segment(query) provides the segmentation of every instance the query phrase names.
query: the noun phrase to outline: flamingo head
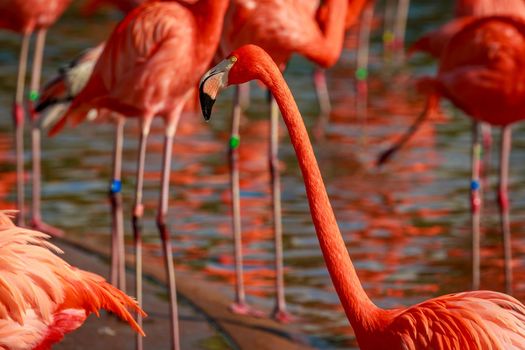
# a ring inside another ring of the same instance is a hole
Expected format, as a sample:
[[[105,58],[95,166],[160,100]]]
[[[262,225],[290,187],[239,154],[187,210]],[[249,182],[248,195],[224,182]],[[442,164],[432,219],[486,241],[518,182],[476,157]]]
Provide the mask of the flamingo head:
[[[262,63],[269,60],[273,62],[266,52],[258,46],[252,45],[246,45],[232,52],[229,56],[207,72],[202,78],[199,85],[199,94],[202,112],[206,122],[210,119],[213,105],[219,93],[228,86],[241,84],[259,78],[261,74]]]

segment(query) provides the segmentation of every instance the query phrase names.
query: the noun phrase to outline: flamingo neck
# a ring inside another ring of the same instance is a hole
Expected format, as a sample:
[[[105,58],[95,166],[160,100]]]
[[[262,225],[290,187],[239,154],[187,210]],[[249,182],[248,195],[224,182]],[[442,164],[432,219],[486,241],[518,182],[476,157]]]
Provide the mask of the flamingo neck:
[[[305,185],[311,214],[325,262],[331,278],[346,314],[356,334],[369,329],[377,318],[378,309],[368,297],[360,282],[338,227],[336,220],[306,128],[294,99],[282,75],[276,66],[267,55],[261,65],[257,65],[260,70],[257,77],[267,86],[275,98],[282,114],[298,159]]]
[[[228,0],[201,0],[190,6],[198,24],[196,28],[200,29],[193,35],[197,36],[205,49],[200,49],[196,51],[197,55],[202,52],[215,52],[219,43],[223,25],[224,17],[230,1]],[[195,61],[199,61],[196,58]],[[207,62],[210,60],[204,60]]]
[[[345,29],[349,29],[351,27],[356,24],[368,1],[369,0],[352,0],[348,2],[348,6],[345,21]]]
[[[322,33],[321,37],[308,45],[305,56],[319,65],[326,67],[330,67],[336,63],[341,53],[344,39],[346,14],[348,6],[348,0],[327,0],[320,11],[322,12],[318,21]]]

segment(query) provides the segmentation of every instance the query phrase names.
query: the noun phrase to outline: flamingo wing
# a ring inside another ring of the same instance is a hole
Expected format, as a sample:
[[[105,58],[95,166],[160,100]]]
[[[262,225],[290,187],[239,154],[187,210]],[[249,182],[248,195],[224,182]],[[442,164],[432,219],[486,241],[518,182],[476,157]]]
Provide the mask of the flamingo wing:
[[[136,302],[117,289],[110,285],[101,277],[72,267],[55,254],[62,251],[46,240],[50,237],[43,233],[18,227],[13,224],[5,212],[0,211],[0,348],[13,349],[46,349],[53,343],[61,339],[64,334],[78,328],[90,313],[97,313],[102,308],[114,313],[127,322],[138,332],[144,334],[131,315],[130,310],[142,313]]]
[[[523,349],[525,345],[525,306],[515,299],[505,294],[489,291],[474,291],[447,295],[427,301],[409,308],[397,315],[390,328],[401,340],[404,349],[410,350],[423,349],[445,350],[452,349],[474,350],[481,349]]]

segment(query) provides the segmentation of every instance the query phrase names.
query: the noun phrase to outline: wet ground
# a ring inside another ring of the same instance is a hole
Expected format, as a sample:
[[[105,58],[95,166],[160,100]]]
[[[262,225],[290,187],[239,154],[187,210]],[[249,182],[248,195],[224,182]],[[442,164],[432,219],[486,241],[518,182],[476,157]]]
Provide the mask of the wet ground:
[[[470,289],[469,173],[470,120],[446,103],[442,103],[442,115],[425,125],[403,152],[392,163],[380,170],[373,166],[375,157],[403,131],[423,107],[424,102],[412,86],[413,77],[435,71],[431,60],[418,55],[399,67],[381,53],[380,31],[376,30],[373,41],[369,79],[369,101],[366,119],[356,113],[354,52],[349,41],[340,63],[328,73],[334,111],[315,140],[314,146],[341,230],[365,288],[376,303],[383,307],[412,304],[433,296]],[[182,120],[174,147],[169,218],[174,245],[174,257],[178,267],[210,280],[223,282],[222,292],[232,294],[233,260],[230,232],[228,174],[226,155],[231,105],[230,92],[224,94],[215,107],[213,122],[205,124],[200,115],[186,115]],[[288,308],[298,319],[295,325],[311,345],[323,349],[354,348],[355,341],[326,271],[311,221],[301,176],[284,128],[281,148],[284,243]],[[109,216],[106,195],[111,167],[112,126],[86,123],[75,129],[66,129],[58,136],[44,141],[43,169],[44,173],[43,213],[47,221],[66,230],[69,235],[102,245],[109,244]],[[247,290],[250,302],[269,313],[273,307],[271,214],[267,165],[268,111],[264,92],[254,85],[252,89],[252,104],[242,124],[241,163],[242,208]],[[13,95],[18,51],[18,36],[1,32],[0,69],[0,150],[0,207],[14,207],[14,161],[11,149],[11,122],[9,110]],[[119,15],[111,12],[90,19],[78,19],[72,10],[49,34],[44,76],[49,77],[57,66],[105,37]],[[525,300],[523,236],[525,225],[525,187],[521,186],[525,160],[523,127],[516,126],[511,163],[510,191],[516,297]],[[495,195],[497,151],[494,147],[485,196],[482,245],[482,288],[502,291],[503,287],[502,251]],[[145,190],[147,255],[160,258],[159,238],[154,223],[159,183],[162,145],[162,123],[155,122],[148,150]],[[318,108],[310,77],[312,66],[300,58],[295,58],[286,74],[307,125],[313,130],[318,124]],[[408,42],[449,18],[452,12],[451,1],[436,3],[415,0],[410,12]],[[138,130],[133,119],[126,127],[123,188],[126,214],[129,218],[133,191]],[[128,251],[132,252],[130,230],[128,225]],[[497,131],[493,140],[496,146],[500,135]]]

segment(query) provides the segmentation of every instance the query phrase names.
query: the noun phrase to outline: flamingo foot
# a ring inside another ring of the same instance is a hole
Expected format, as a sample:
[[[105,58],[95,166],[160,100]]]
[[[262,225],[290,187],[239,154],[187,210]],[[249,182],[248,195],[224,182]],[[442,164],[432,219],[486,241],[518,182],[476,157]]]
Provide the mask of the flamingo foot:
[[[40,231],[50,235],[50,236],[55,237],[63,237],[64,235],[64,231],[48,224],[39,219],[33,219],[30,226],[32,229]]]
[[[276,321],[283,324],[287,324],[295,321],[296,319],[292,314],[285,310],[277,310],[277,309],[273,312],[272,316]]]
[[[234,302],[234,303],[230,305],[229,309],[232,313],[240,315],[252,316],[253,317],[261,318],[265,316],[263,312],[259,310],[253,308],[247,304],[246,303],[242,303]]]

